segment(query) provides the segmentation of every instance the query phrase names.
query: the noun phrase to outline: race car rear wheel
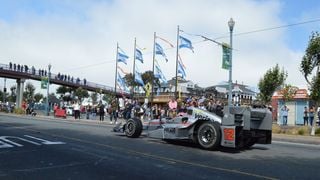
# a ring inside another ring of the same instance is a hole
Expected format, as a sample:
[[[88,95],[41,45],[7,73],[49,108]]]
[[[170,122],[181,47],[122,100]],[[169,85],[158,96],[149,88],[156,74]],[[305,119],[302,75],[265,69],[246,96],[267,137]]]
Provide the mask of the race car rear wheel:
[[[199,126],[197,133],[197,141],[201,148],[211,150],[218,148],[220,146],[221,136],[220,127],[217,123],[209,122],[205,122]]]
[[[140,120],[136,118],[132,118],[134,119],[129,119],[126,124],[125,127],[125,133],[127,137],[136,138],[140,136],[142,132],[142,124],[141,120]]]

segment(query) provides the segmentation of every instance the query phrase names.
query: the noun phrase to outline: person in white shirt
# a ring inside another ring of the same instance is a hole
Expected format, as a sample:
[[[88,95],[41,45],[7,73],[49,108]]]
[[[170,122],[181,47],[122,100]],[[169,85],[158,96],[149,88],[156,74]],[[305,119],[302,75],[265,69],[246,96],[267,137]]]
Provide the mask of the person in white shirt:
[[[74,102],[73,106],[74,114],[74,118],[77,119],[77,118],[80,119],[80,105],[76,102]]]
[[[285,125],[287,125],[288,116],[289,108],[288,110],[287,106],[285,106],[281,109],[282,113],[283,125],[287,126]]]

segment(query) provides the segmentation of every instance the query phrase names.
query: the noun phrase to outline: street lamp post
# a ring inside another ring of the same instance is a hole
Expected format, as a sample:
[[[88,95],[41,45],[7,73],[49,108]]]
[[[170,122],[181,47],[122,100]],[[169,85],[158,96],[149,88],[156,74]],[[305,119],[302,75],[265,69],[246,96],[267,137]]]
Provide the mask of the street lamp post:
[[[50,110],[49,105],[49,89],[50,79],[51,71],[50,73],[51,68],[51,64],[49,64],[48,67],[47,82],[47,91],[46,106],[47,107],[46,110],[47,116],[49,116],[49,108]]]
[[[231,17],[230,20],[228,22],[229,29],[230,31],[230,54],[229,71],[229,84],[228,101],[228,106],[229,108],[228,108],[230,111],[230,108],[232,105],[232,49],[233,51],[232,42],[232,36],[233,30],[235,23],[235,22]]]
[[[3,103],[6,103],[6,94],[7,90],[6,85],[6,78],[4,78],[4,83],[3,96]]]

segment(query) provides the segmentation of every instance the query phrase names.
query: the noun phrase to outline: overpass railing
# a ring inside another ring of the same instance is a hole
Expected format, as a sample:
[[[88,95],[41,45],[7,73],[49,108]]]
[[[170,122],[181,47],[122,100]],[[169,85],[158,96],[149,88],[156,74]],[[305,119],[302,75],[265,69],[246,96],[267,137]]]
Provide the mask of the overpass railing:
[[[4,70],[8,71],[13,72],[18,75],[27,79],[31,77],[35,79],[37,79],[41,80],[41,78],[46,77],[47,77],[48,73],[46,70],[42,69],[37,69],[33,66],[30,67],[26,65],[8,64],[4,64],[0,63],[0,70]],[[74,78],[73,76],[57,73],[59,74],[50,73],[50,78],[52,81],[63,82],[70,84],[74,86],[80,86],[89,87],[93,89],[98,90],[110,91],[110,92],[114,91],[114,87],[109,86],[87,81],[86,79]],[[128,94],[128,92],[124,92],[119,89],[117,89],[117,93],[122,94]]]

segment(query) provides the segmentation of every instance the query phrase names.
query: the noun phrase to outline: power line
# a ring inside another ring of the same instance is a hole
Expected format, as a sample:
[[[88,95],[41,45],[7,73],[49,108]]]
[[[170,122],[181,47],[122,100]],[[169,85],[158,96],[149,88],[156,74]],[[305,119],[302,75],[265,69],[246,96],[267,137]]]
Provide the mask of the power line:
[[[250,34],[261,32],[274,30],[277,29],[285,28],[295,26],[306,24],[318,22],[320,22],[320,17],[319,19],[315,19],[307,21],[306,21],[295,23],[284,25],[278,26],[267,28],[266,28],[250,31],[238,33],[234,33],[234,36],[238,36]],[[229,37],[229,36],[225,35],[227,36],[221,36],[217,38],[215,38],[215,40]]]
[[[62,72],[67,71],[77,70],[82,69],[88,68],[100,65],[109,63],[113,63],[114,61],[115,60],[111,60],[109,61],[105,61],[98,63],[87,65],[80,66],[76,67],[63,70],[62,71]]]
[[[245,35],[262,32],[274,30],[279,29],[296,26],[306,24],[318,22],[320,22],[320,18],[315,19],[306,21],[305,21],[294,23],[278,26],[271,27],[267,28],[259,29],[251,31],[236,33],[233,34],[233,36],[240,36]],[[64,70],[65,71],[75,70],[88,68],[91,67],[100,65],[114,62],[114,60],[110,60],[112,61],[102,61],[104,62],[89,65],[85,65],[77,67]],[[215,40],[227,38],[230,36],[228,35],[224,35],[216,38],[212,38],[212,40]],[[183,31],[185,34],[195,36],[202,37],[203,39],[202,35],[189,33]],[[206,42],[208,38],[204,38],[204,40],[194,42],[193,44],[197,44],[201,43]],[[177,47],[167,47],[169,48],[165,48],[164,50],[170,50]],[[149,51],[151,52],[146,52],[142,54],[146,55],[150,54],[153,52]],[[227,32],[226,34],[228,34]]]

